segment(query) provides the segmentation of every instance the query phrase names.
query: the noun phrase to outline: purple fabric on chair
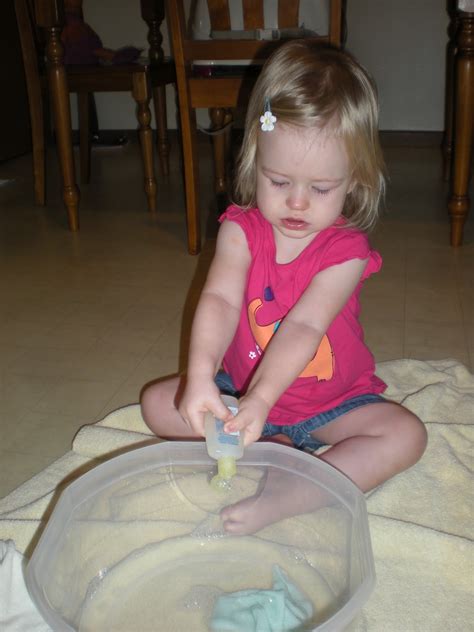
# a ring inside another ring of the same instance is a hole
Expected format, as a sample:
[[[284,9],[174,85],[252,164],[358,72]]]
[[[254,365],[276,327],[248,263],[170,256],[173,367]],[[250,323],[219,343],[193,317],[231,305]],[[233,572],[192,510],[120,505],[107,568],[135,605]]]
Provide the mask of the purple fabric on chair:
[[[62,32],[61,37],[64,48],[64,61],[65,65],[90,64],[99,65],[99,59],[94,53],[97,49],[102,49],[103,45],[101,39],[89,25],[83,21],[83,19],[74,13],[65,12],[65,25]]]

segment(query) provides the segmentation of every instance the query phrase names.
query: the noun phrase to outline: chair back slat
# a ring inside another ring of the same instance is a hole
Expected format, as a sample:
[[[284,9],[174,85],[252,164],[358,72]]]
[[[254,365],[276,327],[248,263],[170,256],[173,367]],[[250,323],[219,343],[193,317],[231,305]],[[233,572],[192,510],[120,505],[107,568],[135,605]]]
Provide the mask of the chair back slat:
[[[329,34],[329,43],[335,46],[341,46],[342,36],[342,17],[344,12],[342,2],[346,0],[331,0],[330,5]]]
[[[229,5],[228,0],[207,0],[211,27],[211,30],[222,31],[231,30],[231,25]]]
[[[244,29],[249,30],[255,29],[264,28],[264,15],[263,2],[258,2],[254,0],[243,0],[242,3],[243,15]]]
[[[194,60],[209,59],[216,60],[259,59],[266,59],[271,51],[281,45],[282,40],[274,40],[270,41],[262,40],[214,40],[185,40],[181,48],[184,62],[189,63]],[[179,48],[176,46],[174,55],[177,65],[179,62]],[[328,41],[328,37],[320,37],[320,41]]]
[[[188,65],[195,60],[207,59],[220,60],[253,59],[265,59],[273,48],[279,46],[275,42],[264,40],[240,39],[193,39],[189,30],[185,27],[186,21],[182,0],[167,0],[168,8],[167,12],[176,63]],[[228,0],[207,0],[211,31],[222,31],[231,30],[231,24],[229,4]],[[243,30],[250,31],[264,27],[264,17],[263,0],[242,0]],[[330,0],[330,12],[328,34],[317,36],[320,41],[340,46],[342,26],[341,20],[343,0]],[[296,0],[278,0],[278,12],[279,28],[298,28],[300,2]]]
[[[300,3],[293,0],[279,0],[278,5],[278,28],[295,28],[298,26],[299,8]]]

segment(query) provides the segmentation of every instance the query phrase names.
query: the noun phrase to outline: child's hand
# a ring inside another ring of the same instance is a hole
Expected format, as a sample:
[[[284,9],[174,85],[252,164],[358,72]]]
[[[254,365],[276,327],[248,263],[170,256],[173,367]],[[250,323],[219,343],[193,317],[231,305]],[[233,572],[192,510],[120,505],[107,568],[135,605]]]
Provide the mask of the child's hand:
[[[199,435],[204,436],[205,434],[204,422],[205,418],[205,413],[209,411],[215,416],[225,421],[233,419],[232,414],[222,401],[219,390],[212,379],[206,378],[195,378],[188,378],[184,392],[178,407],[179,412],[187,424]]]
[[[224,429],[227,432],[240,431],[244,433],[244,445],[246,446],[258,440],[260,437],[270,409],[267,403],[255,393],[249,393],[239,400],[239,413],[225,424]]]

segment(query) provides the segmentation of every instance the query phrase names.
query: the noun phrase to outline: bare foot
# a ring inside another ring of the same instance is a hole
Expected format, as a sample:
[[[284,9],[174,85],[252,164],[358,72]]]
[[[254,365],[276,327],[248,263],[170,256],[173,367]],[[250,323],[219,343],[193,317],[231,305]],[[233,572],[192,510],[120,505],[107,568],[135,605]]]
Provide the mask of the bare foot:
[[[273,468],[268,468],[267,473],[255,495],[224,508],[220,514],[225,531],[231,534],[240,535],[246,535],[254,533],[268,525],[288,517],[313,511],[325,504],[323,490],[316,484],[302,477]]]

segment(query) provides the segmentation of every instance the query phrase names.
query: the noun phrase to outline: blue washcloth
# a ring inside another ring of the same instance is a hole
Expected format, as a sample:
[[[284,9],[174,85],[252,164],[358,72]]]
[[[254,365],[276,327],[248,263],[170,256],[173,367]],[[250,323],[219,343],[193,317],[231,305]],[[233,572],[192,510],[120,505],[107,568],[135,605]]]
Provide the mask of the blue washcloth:
[[[312,604],[289,579],[279,566],[275,565],[273,569],[273,588],[269,590],[245,590],[221,595],[216,602],[211,622],[211,629],[215,632],[295,632],[302,629],[302,625],[312,617],[313,611]]]

